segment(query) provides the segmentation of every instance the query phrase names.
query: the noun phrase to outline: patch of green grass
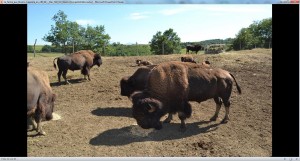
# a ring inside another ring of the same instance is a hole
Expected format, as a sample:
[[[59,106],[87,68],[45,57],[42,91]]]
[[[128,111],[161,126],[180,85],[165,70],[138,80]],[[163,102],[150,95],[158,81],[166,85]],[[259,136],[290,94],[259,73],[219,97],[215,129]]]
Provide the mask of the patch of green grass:
[[[36,51],[41,51],[44,45],[36,45],[35,48]]]
[[[65,54],[61,53],[37,53],[36,52],[35,57],[57,57],[62,56]],[[34,54],[32,53],[27,53],[27,56],[30,57],[34,57]]]

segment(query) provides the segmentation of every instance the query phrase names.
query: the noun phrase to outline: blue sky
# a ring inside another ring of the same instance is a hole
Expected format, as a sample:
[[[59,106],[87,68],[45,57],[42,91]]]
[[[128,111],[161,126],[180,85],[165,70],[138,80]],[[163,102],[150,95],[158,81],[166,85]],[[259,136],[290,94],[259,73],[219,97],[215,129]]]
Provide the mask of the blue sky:
[[[218,39],[233,38],[241,28],[249,26],[254,21],[272,17],[272,4],[225,4],[221,5],[213,4],[123,4],[115,5],[117,4],[106,5],[102,4],[98,5],[82,4],[42,4],[32,5],[28,4],[28,34],[27,40],[29,45],[33,45],[36,38],[38,45],[51,44],[48,42],[44,42],[42,39],[50,30],[54,22],[52,18],[60,9],[68,16],[67,19],[71,21],[75,21],[79,24],[85,27],[89,24],[90,26],[104,25],[106,33],[111,37],[110,42],[119,42],[123,44],[135,43],[144,44],[149,43],[154,35],[159,31],[163,32],[171,27],[181,39],[182,42],[191,42],[212,39]]]

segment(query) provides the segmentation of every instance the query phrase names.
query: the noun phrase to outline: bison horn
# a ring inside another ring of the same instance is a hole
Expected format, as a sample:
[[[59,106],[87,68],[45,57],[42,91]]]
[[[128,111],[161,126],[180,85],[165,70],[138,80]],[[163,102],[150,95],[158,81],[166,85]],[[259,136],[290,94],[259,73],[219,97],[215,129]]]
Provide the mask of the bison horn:
[[[148,104],[148,105],[147,109],[149,113],[150,113],[154,112],[156,108],[154,107],[156,106],[154,106],[149,103]]]

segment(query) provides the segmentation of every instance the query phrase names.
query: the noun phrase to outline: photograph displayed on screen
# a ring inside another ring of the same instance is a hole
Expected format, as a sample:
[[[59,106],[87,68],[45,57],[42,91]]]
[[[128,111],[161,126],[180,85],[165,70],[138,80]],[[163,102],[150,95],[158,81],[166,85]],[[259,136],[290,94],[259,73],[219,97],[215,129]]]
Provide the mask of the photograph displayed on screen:
[[[27,4],[27,151],[28,157],[268,157],[272,156],[272,4],[127,4],[104,4],[100,5],[90,4]]]

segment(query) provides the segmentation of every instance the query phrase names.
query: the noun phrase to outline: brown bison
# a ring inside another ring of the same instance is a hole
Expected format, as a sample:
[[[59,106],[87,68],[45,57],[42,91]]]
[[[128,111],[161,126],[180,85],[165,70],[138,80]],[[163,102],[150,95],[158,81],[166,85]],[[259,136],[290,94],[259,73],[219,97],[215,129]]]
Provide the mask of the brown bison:
[[[190,49],[191,51],[195,51],[197,55],[197,53],[198,51],[204,49],[204,47],[200,45],[187,45],[186,48],[186,53],[189,53]]]
[[[54,108],[54,103],[56,96],[52,91],[51,87],[50,86],[49,78],[46,72],[37,70],[30,67],[28,67],[27,72],[27,118],[30,123],[31,123],[38,133],[39,134],[45,135],[46,133],[42,130],[41,123],[42,120],[50,120],[54,117],[52,115]]]
[[[59,69],[58,74],[57,72],[58,78],[59,83],[60,81],[61,74],[65,80],[66,83],[69,83],[66,77],[67,71],[70,70],[74,71],[75,70],[81,70],[81,74],[83,74],[85,79],[86,79],[86,75],[88,76],[88,80],[92,80],[90,78],[90,69],[95,65],[97,65],[99,68],[102,63],[102,60],[100,55],[99,54],[95,54],[93,51],[89,50],[82,50],[78,51],[69,55],[67,55],[55,58],[53,61],[54,68],[56,69],[55,59],[57,59],[57,65]]]
[[[214,115],[210,120],[214,122],[217,118],[222,103],[224,103],[226,113],[222,123],[227,123],[229,119],[230,95],[231,95],[233,83],[235,82],[238,92],[242,92],[233,75],[227,71],[218,68],[214,69],[207,68],[197,64],[180,62],[166,62],[158,65],[151,71],[146,85],[146,89],[142,91],[136,92],[131,95],[131,99],[133,104],[132,111],[133,116],[136,120],[138,125],[144,128],[150,128],[161,129],[162,125],[160,121],[161,117],[168,113],[169,114],[168,118],[163,121],[168,124],[172,118],[172,114],[178,113],[179,118],[182,122],[180,128],[183,132],[186,128],[185,119],[191,117],[192,109],[190,104],[188,101],[202,102],[208,99],[213,98],[216,104],[216,111]]]
[[[149,65],[151,66],[143,67],[138,68],[132,76],[126,76],[121,79],[120,83],[121,91],[121,95],[129,97],[134,91],[140,90],[144,90],[145,88],[146,83],[149,73],[156,65]]]
[[[182,56],[181,58],[181,62],[187,62],[196,63],[196,62],[192,56],[190,55],[185,55],[187,56]]]
[[[126,76],[121,79],[120,84],[121,91],[121,95],[124,96],[130,97],[131,94],[135,91],[141,91],[145,89],[145,87],[147,80],[149,74],[152,68],[153,69],[156,65],[150,65],[152,66],[142,67],[136,70],[136,72],[131,76]],[[208,60],[200,64],[201,66],[209,68],[210,66]],[[209,64],[207,64],[208,62]]]
[[[138,59],[137,61],[136,59],[136,64],[139,66],[144,65],[145,66],[149,65],[153,65],[153,63],[149,61],[143,61]]]

